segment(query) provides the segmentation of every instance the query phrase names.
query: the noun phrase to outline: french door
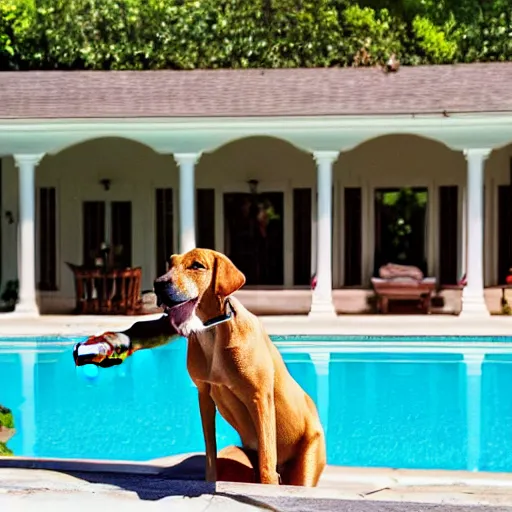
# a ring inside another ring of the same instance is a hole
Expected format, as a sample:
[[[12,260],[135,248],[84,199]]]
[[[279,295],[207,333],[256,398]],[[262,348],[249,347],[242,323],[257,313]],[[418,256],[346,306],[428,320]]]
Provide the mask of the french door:
[[[132,201],[83,201],[83,263],[88,266],[94,265],[94,260],[99,255],[102,243],[114,249],[116,265],[123,267],[130,267],[132,263]]]

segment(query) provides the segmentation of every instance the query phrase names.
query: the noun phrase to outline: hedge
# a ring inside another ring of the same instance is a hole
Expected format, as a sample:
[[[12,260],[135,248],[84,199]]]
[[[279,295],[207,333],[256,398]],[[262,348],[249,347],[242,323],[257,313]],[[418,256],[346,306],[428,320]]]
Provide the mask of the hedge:
[[[0,70],[72,69],[160,69],[373,66],[383,62],[394,52],[403,64],[442,63],[510,60],[512,53],[512,15],[508,0],[369,0],[357,2],[346,0],[0,0]]]

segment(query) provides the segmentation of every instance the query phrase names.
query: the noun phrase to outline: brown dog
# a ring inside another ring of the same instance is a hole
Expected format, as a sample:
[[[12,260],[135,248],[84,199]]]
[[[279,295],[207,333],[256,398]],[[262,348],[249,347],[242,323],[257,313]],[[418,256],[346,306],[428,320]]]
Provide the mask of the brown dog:
[[[195,249],[184,254],[171,256],[169,272],[155,280],[155,291],[172,325],[178,333],[188,338],[187,366],[190,375],[198,389],[201,418],[206,447],[206,480],[214,482],[217,478],[217,456],[215,422],[216,408],[240,435],[244,451],[236,455],[237,447],[224,451],[230,459],[246,460],[249,452],[255,452],[257,479],[262,483],[308,486],[316,486],[326,463],[326,451],[324,434],[314,402],[301,388],[289,373],[280,354],[269,338],[258,318],[249,312],[231,295],[244,285],[245,277],[225,255],[207,249]]]

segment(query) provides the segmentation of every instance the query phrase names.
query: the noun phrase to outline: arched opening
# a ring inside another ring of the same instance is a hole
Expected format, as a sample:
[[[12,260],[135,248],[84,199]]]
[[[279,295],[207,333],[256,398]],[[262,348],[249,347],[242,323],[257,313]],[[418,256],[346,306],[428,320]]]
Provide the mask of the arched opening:
[[[36,240],[37,284],[42,296],[41,311],[71,311],[75,306],[76,285],[73,267],[94,269],[102,266],[123,269],[142,268],[141,291],[150,289],[157,272],[157,260],[164,262],[175,247],[175,218],[173,190],[178,186],[177,168],[172,155],[161,155],[146,145],[129,139],[118,137],[107,137],[89,140],[70,146],[55,154],[45,156],[36,171]]]
[[[227,254],[246,275],[248,287],[308,286],[311,276],[311,261],[313,192],[315,187],[315,166],[311,155],[300,150],[288,142],[276,138],[256,136],[233,141],[202,157],[197,168],[198,195],[203,189],[203,200],[198,196],[198,223],[215,218],[215,227],[210,222],[210,231],[215,232],[215,247]],[[217,204],[208,203],[209,211],[201,211],[201,207],[206,208],[207,188]]]
[[[493,150],[486,163],[485,187],[486,191],[485,196],[486,204],[485,241],[486,285],[505,285],[508,277],[511,273],[512,263],[512,143]]]
[[[456,285],[463,269],[462,194],[466,181],[466,164],[462,152],[454,151],[439,142],[415,135],[395,134],[371,139],[342,155],[339,165],[335,166],[334,173],[340,196],[342,222],[340,275],[343,286],[371,288],[371,279],[379,276],[380,268],[387,263],[393,263],[418,267],[425,277],[436,279],[436,285]]]

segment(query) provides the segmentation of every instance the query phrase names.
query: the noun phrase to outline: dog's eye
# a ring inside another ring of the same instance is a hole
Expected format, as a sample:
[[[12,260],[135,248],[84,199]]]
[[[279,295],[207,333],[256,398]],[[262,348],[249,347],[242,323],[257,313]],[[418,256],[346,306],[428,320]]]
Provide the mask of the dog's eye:
[[[189,268],[192,270],[199,270],[207,268],[201,263],[197,261],[194,261],[190,266]]]

